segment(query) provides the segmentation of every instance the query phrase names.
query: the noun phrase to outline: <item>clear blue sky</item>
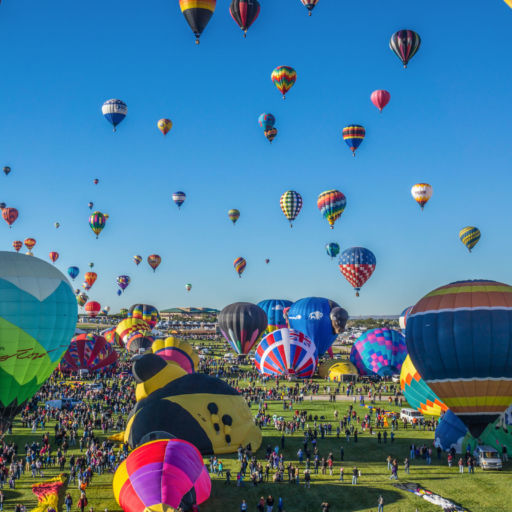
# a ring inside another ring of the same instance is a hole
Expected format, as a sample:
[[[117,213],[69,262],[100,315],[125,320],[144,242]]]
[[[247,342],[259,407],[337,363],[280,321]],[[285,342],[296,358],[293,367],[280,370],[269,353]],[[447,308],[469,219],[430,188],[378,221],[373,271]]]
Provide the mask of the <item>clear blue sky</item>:
[[[298,0],[261,0],[262,12],[245,39],[228,12],[229,0],[220,0],[198,48],[176,0],[93,0],[88,2],[5,0],[0,7],[0,164],[14,168],[9,177],[0,176],[0,199],[21,212],[12,229],[0,224],[1,248],[11,250],[11,241],[32,236],[39,241],[33,253],[45,259],[52,249],[61,254],[57,267],[80,266],[79,286],[88,262],[94,260],[99,277],[89,296],[115,311],[136,302],[149,302],[161,308],[190,305],[222,307],[232,302],[320,295],[336,300],[352,314],[396,314],[435,287],[458,279],[489,278],[511,283],[511,143],[510,70],[512,11],[501,0],[388,2],[320,0],[311,19]],[[334,240],[344,249],[358,244],[371,249],[377,257],[377,268],[358,299],[323,247]],[[406,71],[388,47],[389,35],[402,27],[417,30],[423,44]],[[319,192],[336,187],[347,196],[347,208],[332,232],[315,205]],[[304,200],[303,210],[291,230],[279,207],[279,196],[287,189],[299,190]],[[271,71],[280,64],[295,67],[299,79],[284,102],[270,80]],[[111,97],[127,102],[129,113],[115,135],[101,114],[101,104]],[[341,138],[341,129],[350,122],[365,125],[367,134],[355,160]],[[421,180],[433,184],[434,196],[422,214],[410,195],[410,187]],[[471,256],[457,238],[460,228],[474,224],[482,230],[482,240]],[[88,225],[90,200],[111,218],[97,241]],[[280,135],[270,146],[256,121],[263,111],[275,114]],[[373,90],[382,88],[392,92],[390,104],[381,115],[368,99]],[[131,256],[159,253],[164,261],[155,275],[145,262],[136,268]],[[133,280],[123,297],[117,298],[115,277],[127,273]],[[165,139],[156,128],[158,118],[171,117],[175,127]],[[240,255],[249,262],[242,279],[238,279],[231,262]],[[189,197],[180,212],[171,200],[172,192],[183,189]],[[242,216],[234,228],[226,216],[228,208],[239,208]],[[194,287],[190,294],[183,287],[190,282]]]

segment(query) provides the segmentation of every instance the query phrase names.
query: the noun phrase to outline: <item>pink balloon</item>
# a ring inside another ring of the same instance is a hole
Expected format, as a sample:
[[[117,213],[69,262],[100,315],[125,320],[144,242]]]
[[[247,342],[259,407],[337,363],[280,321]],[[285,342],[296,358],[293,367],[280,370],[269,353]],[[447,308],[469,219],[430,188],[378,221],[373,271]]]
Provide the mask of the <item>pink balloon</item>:
[[[371,95],[371,100],[374,105],[382,112],[382,109],[389,103],[391,96],[389,92],[385,90],[375,90]]]

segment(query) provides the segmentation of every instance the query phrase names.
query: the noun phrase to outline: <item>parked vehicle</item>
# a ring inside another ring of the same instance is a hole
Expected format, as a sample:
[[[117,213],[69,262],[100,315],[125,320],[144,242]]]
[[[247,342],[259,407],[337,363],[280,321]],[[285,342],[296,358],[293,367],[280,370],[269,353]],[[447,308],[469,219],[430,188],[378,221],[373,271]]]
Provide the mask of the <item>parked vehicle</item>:
[[[473,453],[477,465],[481,467],[484,470],[502,470],[502,461],[497,451],[493,448],[487,445],[480,445],[476,447]]]
[[[401,420],[405,420],[410,423],[418,422],[423,419],[423,417],[422,413],[414,409],[408,408],[402,408],[400,414],[400,418]]]

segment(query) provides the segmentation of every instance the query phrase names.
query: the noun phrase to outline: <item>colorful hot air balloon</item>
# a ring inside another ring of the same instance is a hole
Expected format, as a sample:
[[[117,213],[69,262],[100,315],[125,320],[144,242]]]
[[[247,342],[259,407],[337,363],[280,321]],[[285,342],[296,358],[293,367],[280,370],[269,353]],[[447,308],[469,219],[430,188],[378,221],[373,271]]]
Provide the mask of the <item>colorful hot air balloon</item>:
[[[184,192],[180,191],[179,191],[172,194],[172,199],[174,202],[178,207],[179,208],[181,208],[181,205],[185,202],[186,198],[186,194]]]
[[[359,296],[359,292],[361,288],[372,275],[376,266],[376,259],[374,254],[368,249],[360,247],[353,247],[344,251],[341,255],[339,261],[339,267],[341,272],[347,281],[353,286],[357,296]]]
[[[91,210],[93,208],[94,204],[93,202],[89,202],[88,204],[88,208]]]
[[[199,39],[202,33],[209,22],[214,12],[216,5],[216,0],[180,0],[180,7],[185,18],[196,38],[196,44],[199,44]]]
[[[177,364],[189,374],[195,373],[196,370],[199,366],[199,357],[188,342],[173,337],[169,337],[164,340],[162,339],[155,340],[151,347],[152,352],[167,361],[171,361]]]
[[[93,318],[94,318],[99,314],[101,310],[101,306],[98,302],[94,301],[91,301],[86,303],[85,308],[86,313],[88,317]]]
[[[238,257],[240,258],[235,259],[233,263],[235,269],[238,274],[239,278],[241,278],[244,271],[245,271],[246,265],[246,260],[242,257]]]
[[[301,210],[303,204],[301,195],[299,193],[292,190],[288,190],[282,195],[280,199],[280,205],[283,212],[285,216],[290,222],[290,227],[294,227],[292,223],[297,217]]]
[[[255,365],[257,369],[261,374],[271,376],[306,378],[311,378],[314,374],[318,361],[318,355],[315,345],[306,335],[301,332],[286,328],[282,328],[266,335],[257,347],[255,354]]]
[[[148,263],[153,270],[155,272],[161,262],[161,258],[159,255],[153,254],[147,257],[147,259]]]
[[[334,228],[334,224],[343,212],[346,206],[346,199],[343,193],[337,190],[330,190],[323,192],[318,196],[317,205],[324,218],[328,221],[332,229]]]
[[[422,210],[432,196],[433,192],[432,186],[426,183],[418,183],[413,186],[411,190],[411,194],[413,198],[420,206]]]
[[[2,210],[6,207],[6,203],[2,202],[0,204],[0,210]]]
[[[464,228],[459,232],[459,237],[463,244],[468,248],[469,252],[473,251],[472,250],[479,241],[481,237],[481,231],[476,227],[472,226],[468,226]]]
[[[103,116],[113,125],[113,130],[115,133],[117,125],[121,123],[125,118],[127,114],[127,105],[122,101],[118,99],[110,99],[103,104],[102,109]]]
[[[117,277],[116,281],[118,285],[122,292],[129,286],[131,280],[129,276],[125,275],[121,275]]]
[[[405,336],[405,331],[408,317],[413,308],[413,306],[409,306],[411,307],[406,308],[401,314],[399,318],[399,325],[402,332]]]
[[[98,180],[97,178],[93,180],[93,182],[96,186],[99,182],[99,178]]]
[[[57,230],[60,226],[60,223],[59,222],[55,222],[54,225],[54,226]]]
[[[12,227],[12,225],[16,220],[18,217],[18,210],[14,208],[7,208],[7,207],[2,210],[2,216],[4,220],[8,223],[9,227]]]
[[[11,173],[11,167],[7,166],[5,166],[4,168],[3,166],[3,171],[6,176]]]
[[[0,253],[0,433],[6,434],[13,418],[46,381],[52,373],[66,350],[75,331],[77,319],[77,306],[73,291],[66,278],[57,268],[42,260],[9,251]]]
[[[421,43],[421,38],[417,33],[411,30],[399,30],[391,36],[389,45],[391,50],[393,51],[402,62],[405,69],[409,61],[417,52]]]
[[[355,156],[355,152],[362,142],[365,137],[365,128],[360,125],[349,125],[344,128],[342,133],[343,139],[353,153],[354,158]]]
[[[340,247],[338,243],[333,242],[326,244],[326,250],[327,254],[331,257],[331,259],[335,258],[340,252]]]
[[[260,12],[260,5],[258,0],[232,0],[229,10],[232,17],[244,33],[245,38],[247,31],[257,18]]]
[[[191,291],[192,287],[193,286],[189,283],[188,282],[185,286],[185,289],[189,292]]]
[[[35,239],[33,238],[28,238],[24,240],[24,244],[29,251],[31,251],[36,244],[37,243]]]
[[[116,332],[119,336],[124,346],[131,352],[137,353],[140,349],[149,349],[154,341],[149,325],[141,319],[137,318],[126,318],[120,322],[116,328]]]
[[[277,128],[273,127],[264,131],[264,134],[267,139],[271,144],[277,135],[279,133],[278,132]]]
[[[361,375],[378,375],[382,377],[389,377],[396,374],[399,374],[403,363],[407,355],[407,349],[405,338],[400,332],[386,327],[368,330],[356,340],[351,351],[350,360],[356,367]]]
[[[218,321],[219,329],[234,351],[238,354],[248,354],[267,327],[267,317],[265,313],[261,308],[254,304],[245,302],[238,302],[227,306],[221,311],[218,317]]]
[[[91,285],[89,283],[85,282],[82,285],[82,287],[87,291],[89,291],[91,287]]]
[[[133,258],[133,260],[137,266],[141,263],[143,258],[139,255],[135,255]]]
[[[77,294],[76,299],[77,302],[80,307],[83,307],[86,303],[88,299],[88,295],[84,293],[79,293],[81,294]]]
[[[287,327],[287,323],[284,317],[284,309],[289,308],[292,304],[292,302],[288,300],[274,299],[269,299],[259,302],[257,305],[264,311],[267,316],[267,327],[264,333],[269,333],[279,329]]]
[[[99,211],[95,211],[89,218],[89,224],[92,230],[95,234],[97,239],[98,238],[100,233],[104,229],[106,222],[105,216],[100,212]]]
[[[512,286],[494,281],[481,280],[456,282],[436,289],[428,294],[415,305],[408,318],[406,329],[407,347],[413,364],[430,388],[466,425],[474,437],[478,437],[488,424],[496,420],[512,403],[512,293]]]
[[[97,373],[112,369],[118,361],[118,355],[110,343],[102,336],[86,333],[77,335],[73,338],[59,366],[59,370],[66,373],[75,372],[77,373],[81,370],[87,370],[91,373]]]
[[[97,273],[93,272],[86,272],[84,276],[84,281],[89,287],[89,288],[93,286],[93,285],[97,279]]]
[[[59,257],[59,253],[53,251],[49,253],[49,257],[52,262],[55,263]]]
[[[114,497],[121,508],[124,512],[174,512],[178,510],[188,511],[192,510],[209,498],[211,491],[211,480],[199,450],[192,444],[182,439],[159,439],[141,445],[128,455],[127,459],[121,462],[114,475],[113,484]]]
[[[173,124],[171,120],[169,119],[163,118],[158,121],[157,125],[158,129],[162,132],[164,136],[172,130]]]
[[[266,264],[269,264],[270,263],[270,259],[266,258],[265,261]]]
[[[389,92],[385,90],[375,90],[371,95],[371,100],[374,105],[378,108],[381,113],[383,109],[389,102],[391,97]]]
[[[312,15],[312,11],[319,1],[320,0],[300,0],[303,5],[307,8],[309,12],[309,16],[311,16]]]
[[[119,336],[116,331],[116,326],[115,326],[101,332],[101,334],[105,339],[107,342],[116,347],[124,347],[123,343],[121,341]]]
[[[240,211],[237,209],[230,209],[228,212],[228,216],[230,220],[231,220],[233,224],[237,224],[236,223],[240,216]]]
[[[258,120],[259,126],[265,130],[265,131],[274,127],[276,120],[273,114],[269,113],[264,113],[259,116]]]
[[[135,304],[129,309],[128,318],[141,319],[149,325],[150,329],[153,329],[160,320],[160,315],[157,308],[151,305],[145,304]]]
[[[414,366],[409,356],[407,356],[403,363],[400,375],[400,384],[402,393],[410,406],[426,415],[435,416],[439,416],[447,411],[448,408],[427,385]]]
[[[13,241],[12,245],[16,252],[19,252],[23,245],[23,242],[21,241]]]
[[[293,68],[286,66],[279,66],[272,72],[271,77],[272,81],[280,92],[282,93],[284,99],[287,92],[292,88],[296,81],[297,76],[296,72]]]

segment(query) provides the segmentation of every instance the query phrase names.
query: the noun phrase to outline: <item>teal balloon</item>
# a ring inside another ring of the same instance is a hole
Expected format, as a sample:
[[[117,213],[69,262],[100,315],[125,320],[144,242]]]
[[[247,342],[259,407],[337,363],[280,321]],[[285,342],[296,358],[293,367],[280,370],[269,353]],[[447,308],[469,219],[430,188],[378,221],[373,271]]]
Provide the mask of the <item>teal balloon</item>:
[[[332,258],[335,258],[340,252],[340,248],[339,244],[335,243],[330,243],[326,245],[326,251],[328,255]]]

